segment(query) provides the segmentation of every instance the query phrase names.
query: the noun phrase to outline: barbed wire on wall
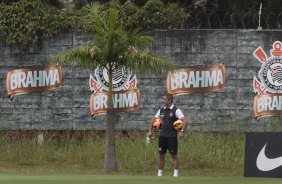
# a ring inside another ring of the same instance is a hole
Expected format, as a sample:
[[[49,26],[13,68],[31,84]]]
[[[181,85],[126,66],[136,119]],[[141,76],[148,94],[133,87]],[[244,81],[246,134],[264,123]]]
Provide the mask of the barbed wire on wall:
[[[188,20],[186,24],[185,29],[257,29],[259,25],[259,12],[253,13],[232,12],[218,13],[213,11],[209,12],[205,12],[192,12],[188,14]],[[260,20],[260,26],[264,29],[282,29],[282,12],[279,13],[269,12],[261,15]]]

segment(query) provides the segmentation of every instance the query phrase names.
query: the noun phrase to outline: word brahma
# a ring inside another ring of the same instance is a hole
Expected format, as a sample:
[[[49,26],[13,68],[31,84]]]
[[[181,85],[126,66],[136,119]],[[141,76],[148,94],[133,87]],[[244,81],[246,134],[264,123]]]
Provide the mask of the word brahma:
[[[30,93],[36,91],[46,91],[55,90],[61,87],[62,85],[62,70],[61,66],[57,65],[56,66],[38,67],[23,68],[19,69],[12,70],[7,73],[6,82],[6,89],[9,97],[13,98],[15,95]]]
[[[122,108],[131,107],[138,104],[138,100],[137,95],[136,93],[131,93],[127,94],[115,94],[113,95],[114,99],[114,107],[117,108]],[[94,109],[99,109],[108,108],[107,101],[108,101],[108,97],[107,94],[102,94],[98,96],[95,96],[93,100]]]
[[[167,91],[172,94],[181,94],[199,92],[204,92],[220,90],[224,88],[226,79],[225,70],[224,64],[219,66],[213,67],[207,67],[197,68],[199,67],[184,68],[174,73],[170,73],[167,78]]]
[[[138,109],[140,106],[140,93],[138,88],[131,90],[126,90],[114,92],[113,97],[113,105],[116,111],[121,112],[127,112]],[[90,107],[91,115],[95,117],[96,116],[100,114],[104,114],[107,112],[108,104],[108,92],[101,92],[99,93],[93,93],[91,96],[90,103]]]
[[[218,86],[219,84],[223,84],[223,75],[221,70],[214,70],[212,71],[198,71],[182,72],[178,72],[174,74],[173,75],[171,78],[171,89],[174,90],[178,88],[194,88],[205,87]]]
[[[278,95],[262,95],[257,98],[256,108],[258,113],[265,111],[271,111],[275,110],[280,111],[282,110],[282,96],[279,95],[281,94],[276,94]]]
[[[15,90],[16,88],[31,87],[43,87],[50,86],[60,83],[60,80],[58,68],[53,70],[49,70],[29,71],[26,73],[27,72],[22,71],[15,73],[11,74],[10,81],[10,88],[11,90]]]

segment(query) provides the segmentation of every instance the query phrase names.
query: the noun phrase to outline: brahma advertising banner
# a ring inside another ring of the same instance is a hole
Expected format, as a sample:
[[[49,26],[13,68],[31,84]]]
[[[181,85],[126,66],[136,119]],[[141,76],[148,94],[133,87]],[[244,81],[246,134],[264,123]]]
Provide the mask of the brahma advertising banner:
[[[282,145],[281,147],[282,139],[282,132],[250,132],[246,134],[245,149],[245,156],[244,177],[269,177],[282,178]]]
[[[278,116],[282,115],[282,93],[279,93],[275,94],[265,94],[257,95],[255,96],[253,108],[254,108],[254,113],[256,118],[266,116]]]
[[[113,75],[113,100],[114,108],[116,112],[127,112],[135,110],[140,108],[140,93],[137,87],[137,80],[136,75],[132,75],[131,71],[126,69],[124,66],[120,68],[115,68]],[[93,92],[90,98],[90,112],[92,117],[103,114],[107,114],[108,104],[109,78],[108,70],[104,68],[95,68],[94,75],[90,75],[89,82],[90,90]]]
[[[206,92],[222,90],[225,87],[226,83],[226,72],[225,67],[222,63],[221,65],[210,67],[195,67],[183,68],[176,72],[168,74],[166,84],[167,92],[174,95],[179,95],[193,93],[202,92]]]
[[[114,103],[113,105],[117,113],[118,112],[127,112],[141,108],[140,107],[140,94],[139,89],[136,88],[136,89],[120,91],[114,91],[113,94],[113,99]],[[101,92],[97,93],[92,93],[90,100],[90,108],[91,114],[92,116],[96,116],[101,114],[105,114],[107,111],[108,107],[107,103],[108,99],[108,92]]]
[[[257,119],[261,117],[268,116],[278,116],[282,115],[282,110],[281,112],[282,106],[282,44],[280,41],[276,41],[273,43],[273,47],[270,52],[270,57],[267,56],[262,48],[258,47],[253,53],[253,54],[258,60],[262,65],[258,75],[259,79],[257,79],[255,75],[253,82],[253,86],[254,90],[257,95],[254,100],[253,109],[255,118]]]
[[[7,73],[6,80],[6,89],[9,97],[12,98],[17,95],[34,92],[35,91],[45,91],[56,90],[62,86],[62,70],[61,66],[57,65],[56,66],[36,67],[25,68],[17,69],[12,70]]]

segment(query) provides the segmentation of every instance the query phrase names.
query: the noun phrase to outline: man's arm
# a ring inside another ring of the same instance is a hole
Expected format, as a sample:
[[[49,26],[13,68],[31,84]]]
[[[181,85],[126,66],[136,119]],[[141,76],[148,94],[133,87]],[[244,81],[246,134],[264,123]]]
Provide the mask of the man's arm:
[[[160,117],[160,111],[159,109],[155,116],[151,119],[151,122],[149,126],[148,132],[147,136],[148,134],[148,137],[151,137],[152,135],[153,128],[153,124],[155,120],[155,119]]]
[[[178,136],[180,138],[182,138],[184,134],[184,132],[186,129],[188,122],[184,116],[184,115],[180,109],[177,109],[176,113],[176,117],[180,119],[181,121],[182,119],[183,125],[183,126],[181,130],[179,131]]]
[[[182,120],[183,124],[183,126],[181,130],[179,131],[178,136],[180,139],[184,136],[184,133],[186,129],[187,123],[186,119],[187,118],[183,117],[179,119]]]
[[[154,116],[151,120],[151,122],[149,126],[148,133],[147,135],[149,136],[147,137],[151,137],[152,135],[153,125],[155,118]]]
[[[185,117],[183,117],[179,119],[182,120],[183,124],[183,126],[181,130],[181,132],[184,132],[185,131],[188,124],[188,122]]]
[[[183,123],[183,128],[181,130],[185,131],[186,127],[188,123],[188,122],[185,117],[181,110],[179,109],[177,109],[176,112],[176,117],[182,121]]]

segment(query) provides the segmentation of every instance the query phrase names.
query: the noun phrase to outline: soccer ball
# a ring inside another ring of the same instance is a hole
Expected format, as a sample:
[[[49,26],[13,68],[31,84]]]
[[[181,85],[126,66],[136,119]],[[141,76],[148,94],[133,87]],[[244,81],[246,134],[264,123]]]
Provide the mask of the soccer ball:
[[[161,128],[162,123],[161,119],[157,118],[156,117],[153,123],[153,127],[156,128]]]
[[[183,128],[183,124],[182,120],[179,119],[177,120],[173,123],[173,125],[176,130],[179,130]]]

